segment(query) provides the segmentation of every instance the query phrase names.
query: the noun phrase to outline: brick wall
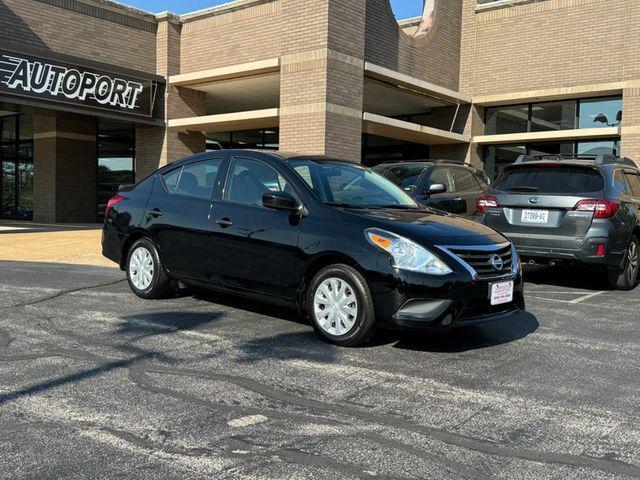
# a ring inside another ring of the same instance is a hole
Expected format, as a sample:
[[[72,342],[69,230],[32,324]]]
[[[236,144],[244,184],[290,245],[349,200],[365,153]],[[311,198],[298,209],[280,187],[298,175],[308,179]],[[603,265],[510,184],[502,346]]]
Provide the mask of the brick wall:
[[[212,9],[210,14],[185,19],[182,29],[181,48],[181,73],[185,73],[280,56],[282,39],[284,26],[281,21],[281,0],[244,0],[232,9]],[[310,15],[316,7],[315,2],[306,2],[305,11]],[[286,28],[296,27],[287,23]]]
[[[138,70],[155,73],[156,68],[155,55],[155,20],[153,16],[137,13],[102,2],[92,0],[56,2],[49,0],[1,0],[0,5],[0,42],[9,42],[42,50],[71,55]],[[54,3],[63,3],[67,8],[51,5]]]
[[[395,19],[388,0],[367,0],[366,36],[365,44],[366,52],[365,57],[368,61],[457,91],[459,82],[462,2],[458,0],[437,0],[434,26],[427,35],[417,38],[410,37],[400,27]]]
[[[640,3],[635,0],[548,0],[475,13],[476,0],[464,0],[464,22],[462,74],[462,91],[468,94],[481,95],[611,82],[640,76],[640,68],[636,59],[640,49]]]

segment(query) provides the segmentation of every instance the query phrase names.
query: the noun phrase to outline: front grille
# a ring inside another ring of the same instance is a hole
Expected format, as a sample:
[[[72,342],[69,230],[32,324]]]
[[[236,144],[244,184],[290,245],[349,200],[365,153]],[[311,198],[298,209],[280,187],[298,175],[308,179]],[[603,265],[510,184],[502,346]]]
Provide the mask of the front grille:
[[[495,247],[483,249],[482,247],[447,247],[448,251],[474,270],[477,274],[479,279],[486,279],[505,275],[511,272],[514,261],[511,244],[506,244],[496,249]],[[501,268],[496,268],[495,264],[499,267],[502,262]]]

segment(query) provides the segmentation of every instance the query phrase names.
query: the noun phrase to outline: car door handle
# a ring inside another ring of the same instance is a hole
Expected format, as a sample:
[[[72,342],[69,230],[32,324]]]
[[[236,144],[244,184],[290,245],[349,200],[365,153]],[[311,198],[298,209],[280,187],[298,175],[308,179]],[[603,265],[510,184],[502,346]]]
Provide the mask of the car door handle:
[[[233,222],[228,218],[224,218],[222,219],[216,220],[216,222],[215,223],[223,228],[227,228],[233,226]]]
[[[155,218],[161,217],[163,214],[161,210],[156,208],[150,211],[149,211],[148,215]]]

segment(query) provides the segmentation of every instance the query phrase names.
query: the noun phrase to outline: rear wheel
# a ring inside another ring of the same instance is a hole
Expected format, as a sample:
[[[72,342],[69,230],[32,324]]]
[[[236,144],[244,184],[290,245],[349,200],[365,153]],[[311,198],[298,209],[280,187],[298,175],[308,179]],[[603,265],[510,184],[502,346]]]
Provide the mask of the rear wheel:
[[[171,279],[166,275],[155,245],[148,238],[141,238],[133,243],[128,253],[126,267],[127,278],[131,289],[138,297],[146,299],[155,299],[163,297],[167,295],[171,288]]]
[[[621,290],[630,290],[634,289],[637,283],[640,269],[640,240],[635,236],[633,236],[625,256],[625,267],[620,271],[618,270],[609,272],[608,277],[610,285],[614,288]]]
[[[374,332],[375,320],[374,310],[372,297],[365,279],[358,271],[347,265],[336,264],[325,268],[316,275],[311,283],[308,293],[307,302],[308,309],[315,329],[320,336],[330,343],[347,347],[357,346],[367,341]]]

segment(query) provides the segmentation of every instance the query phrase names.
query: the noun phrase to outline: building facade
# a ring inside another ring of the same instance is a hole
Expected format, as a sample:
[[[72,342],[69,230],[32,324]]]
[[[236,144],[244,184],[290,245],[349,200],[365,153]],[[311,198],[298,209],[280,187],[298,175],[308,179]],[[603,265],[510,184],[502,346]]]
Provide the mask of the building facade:
[[[191,153],[224,148],[264,148],[337,156],[372,165],[385,160],[443,158],[474,163],[494,176],[520,153],[574,153],[613,152],[640,159],[640,66],[634,61],[640,49],[640,4],[635,0],[425,0],[423,16],[397,22],[387,0],[241,0],[186,15],[144,13],[106,0],[3,0],[0,6],[0,217],[31,219],[40,222],[93,222],[100,219],[105,203],[120,185],[138,181],[159,167]]]

